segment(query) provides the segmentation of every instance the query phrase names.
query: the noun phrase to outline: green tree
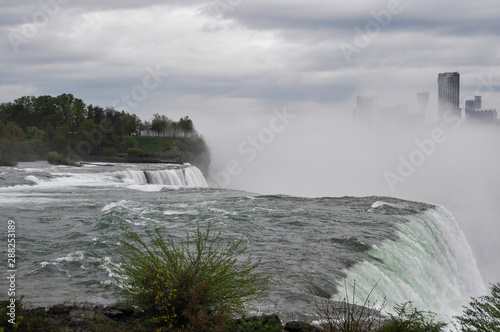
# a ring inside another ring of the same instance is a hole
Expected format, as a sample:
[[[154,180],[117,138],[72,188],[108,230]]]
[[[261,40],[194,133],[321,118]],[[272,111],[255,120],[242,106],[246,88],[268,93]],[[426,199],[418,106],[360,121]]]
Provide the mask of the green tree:
[[[47,95],[39,96],[35,101],[35,112],[34,116],[37,122],[34,125],[47,132],[50,137],[53,133],[54,128],[60,125],[62,120],[61,118],[60,109],[57,105],[57,98]]]
[[[92,119],[96,124],[101,124],[104,119],[106,119],[105,115],[105,111],[104,108],[97,106],[89,105],[87,108],[87,117],[88,119]]]
[[[128,150],[127,149],[131,148],[135,148],[139,147],[139,144],[136,138],[131,136],[123,136],[121,139],[120,147],[120,151],[124,152]]]
[[[51,141],[51,146],[53,150],[57,152],[65,155],[67,152],[67,148],[70,147],[70,142],[71,144],[70,138],[71,134],[70,133],[70,128],[69,124],[66,123],[55,128],[54,135]]]
[[[6,138],[4,136],[5,125],[1,120],[0,122],[0,166],[13,166],[17,163],[15,161],[8,157],[5,153],[6,142]]]
[[[188,116],[184,116],[186,117],[181,118],[178,123],[178,126],[183,136],[186,137],[192,136],[194,133],[194,126],[192,121]]]
[[[61,122],[69,125],[70,132],[76,132],[80,124],[83,122],[87,115],[85,105],[81,99],[76,98],[71,94],[63,94],[56,97],[56,103],[59,108],[61,117]]]
[[[48,151],[48,136],[46,132],[36,127],[28,127],[26,130],[26,137],[28,146],[31,151],[33,155],[33,159],[41,159],[45,158]]]
[[[11,121],[7,123],[3,129],[3,136],[12,142],[19,142],[24,139],[25,135],[22,129],[15,123]]]
[[[0,164],[5,165],[15,165],[20,158],[24,155],[26,149],[22,142],[24,138],[24,133],[18,125],[11,121],[4,125],[0,125],[1,136],[0,137]]]
[[[123,130],[122,134],[125,135],[130,135],[135,134],[142,124],[140,119],[135,114],[131,114],[125,113],[123,111],[122,116]]]
[[[147,131],[146,132],[146,136],[149,136],[149,132],[151,129],[151,122],[149,121],[145,121],[142,126],[141,130]]]
[[[15,122],[18,126],[24,129],[25,128],[36,124],[36,120],[34,104],[35,96],[25,96],[15,100],[11,108],[10,109],[11,113],[9,116],[9,121]]]
[[[466,332],[493,331],[500,331],[500,283],[491,284],[491,295],[487,295],[477,298],[473,298],[469,304],[469,307],[464,307],[463,315],[455,317],[458,321],[462,328],[462,331]]]
[[[155,132],[160,136],[160,133],[164,132],[166,125],[166,123],[164,119],[163,120],[159,114],[154,114],[154,118],[151,123],[151,130]]]
[[[83,157],[88,155],[95,154],[99,155],[104,144],[103,143],[105,137],[98,125],[91,119],[87,119],[82,122],[78,128],[76,135],[75,147],[82,156]]]

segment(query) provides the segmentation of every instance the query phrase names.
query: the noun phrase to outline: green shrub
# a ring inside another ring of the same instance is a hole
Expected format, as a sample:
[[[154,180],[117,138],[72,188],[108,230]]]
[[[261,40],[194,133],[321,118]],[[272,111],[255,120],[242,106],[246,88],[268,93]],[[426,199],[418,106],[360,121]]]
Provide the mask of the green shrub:
[[[283,331],[283,326],[279,320],[279,317],[278,319],[271,316],[267,317],[264,316],[260,317],[248,317],[243,316],[242,318],[237,320],[229,327],[229,331],[234,332],[279,332]]]
[[[463,331],[467,332],[484,331],[500,331],[500,283],[491,284],[491,295],[482,296],[478,298],[472,298],[469,307],[464,307],[463,315],[454,317],[457,319]]]
[[[349,296],[346,285],[345,287],[345,298],[341,301],[336,302],[328,301],[322,306],[317,305],[321,322],[320,327],[321,330],[327,332],[335,332],[339,331],[346,332],[364,332],[373,331],[380,323],[382,317],[380,310],[375,308],[376,304],[370,305],[369,299],[372,292],[376,285],[372,289],[364,301],[363,305],[358,305],[355,300],[356,290],[356,285],[354,282],[351,300]]]
[[[136,138],[132,136],[122,136],[121,139],[120,145],[120,149],[121,151],[125,151],[130,148],[139,147],[139,144]]]
[[[137,147],[127,148],[127,154],[131,157],[137,157],[142,159],[143,158],[151,157],[153,154],[147,150]]]
[[[418,310],[412,306],[411,301],[403,304],[397,305],[394,309],[397,315],[389,314],[390,317],[379,330],[381,332],[441,332],[446,325],[444,322],[435,322],[434,319],[437,314],[427,311],[422,311]]]
[[[81,166],[81,164],[77,163],[75,160],[67,158],[60,154],[56,152],[49,152],[48,155],[47,160],[50,164],[59,165],[77,166]]]
[[[0,154],[0,166],[11,166],[9,167],[15,166],[17,165],[17,161],[12,158],[8,157],[2,157]]]
[[[245,252],[247,248],[241,248],[242,239],[224,245],[219,233],[215,235],[210,235],[210,224],[205,232],[200,231],[199,224],[193,236],[187,235],[187,239],[176,245],[173,240],[164,238],[158,230],[148,233],[148,242],[143,241],[136,233],[126,232],[121,243],[125,246],[111,265],[111,269],[117,274],[126,301],[153,315],[156,322],[171,328],[180,328],[190,331],[209,331],[226,328],[231,314],[242,313],[245,306],[250,302],[260,297],[265,290],[269,278],[254,272],[260,262],[253,262],[250,255],[244,260],[239,259]]]
[[[23,322],[24,318],[21,314],[23,307],[23,303],[22,301],[24,296],[20,296],[22,297],[14,302],[15,310],[16,316],[15,314],[15,319],[9,315],[8,316],[9,311],[9,307],[13,303],[9,300],[11,299],[0,301],[0,332],[7,331],[17,331]],[[14,324],[11,323],[14,322]]]
[[[102,155],[107,157],[116,156],[118,155],[118,151],[114,148],[110,147],[105,147],[103,148],[102,149]]]

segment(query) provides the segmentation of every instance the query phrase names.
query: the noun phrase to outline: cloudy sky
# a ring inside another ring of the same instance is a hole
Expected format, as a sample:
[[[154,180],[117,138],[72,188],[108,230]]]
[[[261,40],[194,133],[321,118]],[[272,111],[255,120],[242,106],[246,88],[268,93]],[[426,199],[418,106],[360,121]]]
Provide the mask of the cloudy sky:
[[[312,109],[326,109],[338,112],[353,109],[356,95],[379,95],[381,105],[406,104],[409,108],[416,107],[416,90],[431,91],[431,105],[436,102],[436,73],[447,71],[461,72],[462,100],[480,90],[482,95],[488,95],[484,106],[500,107],[499,91],[500,31],[500,7],[497,0],[447,0],[437,1],[385,0],[329,1],[267,0],[99,1],[40,0],[36,1],[0,1],[0,103],[25,95],[72,93],[89,104],[127,109],[145,119],[160,111],[174,118],[186,114],[194,118],[199,112],[214,114],[229,112],[252,113],[283,106]],[[156,81],[149,77],[151,71],[157,73]]]
[[[334,113],[350,120],[357,95],[379,95],[379,106],[407,105],[410,112],[417,110],[416,91],[430,91],[430,111],[437,107],[437,73],[457,70],[461,75],[461,102],[477,93],[483,96],[483,107],[500,107],[500,7],[497,0],[418,0],[299,1],[295,0],[219,0],[74,1],[68,0],[0,1],[0,102],[7,102],[24,95],[55,95],[70,93],[90,104],[136,113],[144,120],[150,120],[156,112],[174,119],[187,115],[193,119],[199,132],[209,140],[216,167],[224,168],[232,153],[245,162],[246,156],[236,149],[251,135],[259,133],[269,122],[273,110],[286,108],[300,117],[288,131],[287,143],[298,137],[294,152],[290,146],[283,147],[277,140],[265,151],[284,159],[295,153],[308,157],[312,150],[307,146],[322,141],[342,142],[343,136],[322,135],[334,131],[329,124],[337,120],[330,117]],[[388,160],[395,160],[398,154],[389,156]],[[318,135],[310,135],[311,131],[323,132]],[[345,169],[352,170],[351,164],[346,164]],[[229,155],[222,157],[224,148]]]
[[[300,0],[147,0],[139,1],[117,0],[60,0],[14,1],[0,0],[0,102],[8,102],[25,95],[55,95],[70,93],[90,104],[126,110],[148,120],[157,112],[174,119],[189,115],[207,140],[212,152],[212,180],[231,183],[231,187],[262,193],[283,193],[308,196],[387,195],[442,204],[450,208],[470,237],[483,267],[492,265],[487,253],[496,253],[499,249],[483,245],[498,243],[500,228],[493,232],[488,218],[477,217],[478,211],[496,211],[500,179],[498,175],[499,155],[498,130],[472,132],[464,127],[441,128],[434,125],[426,132],[405,132],[406,136],[365,132],[347,132],[343,120],[350,119],[357,95],[378,95],[380,106],[407,105],[410,111],[417,111],[416,91],[430,91],[430,110],[437,109],[437,76],[439,72],[458,71],[461,75],[461,102],[477,94],[483,96],[483,107],[500,107],[500,6],[498,0],[358,0],[352,1]],[[413,156],[425,157],[411,173],[391,188],[387,173],[401,175],[402,161]],[[432,153],[422,154],[415,142],[430,142],[433,130],[441,130],[441,141],[433,143]],[[295,116],[282,123],[276,122],[276,111],[285,109]],[[498,276],[499,260],[490,276]],[[260,146],[251,144],[254,137],[260,137]],[[463,206],[471,210],[461,214]]]

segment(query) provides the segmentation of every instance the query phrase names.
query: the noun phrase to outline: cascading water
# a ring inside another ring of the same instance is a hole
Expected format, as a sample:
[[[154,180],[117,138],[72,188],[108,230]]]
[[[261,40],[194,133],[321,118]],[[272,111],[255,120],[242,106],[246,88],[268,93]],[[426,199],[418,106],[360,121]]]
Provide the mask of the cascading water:
[[[148,184],[165,185],[176,186],[199,187],[207,187],[206,181],[200,170],[194,166],[187,166],[189,167],[155,170],[133,170],[129,169],[117,172],[122,178],[129,182],[137,184]]]
[[[208,186],[206,180],[203,175],[201,171],[198,168],[194,167],[189,167],[184,169],[185,179],[186,177],[187,186],[196,187],[206,187]]]
[[[396,305],[411,301],[415,308],[439,313],[438,318],[444,321],[449,321],[453,315],[461,314],[463,306],[469,302],[471,296],[477,296],[486,293],[486,289],[470,247],[464,235],[449,212],[439,206],[420,213],[401,216],[408,221],[397,225],[398,240],[386,240],[379,246],[373,246],[367,253],[370,258],[355,265],[346,272],[347,287],[355,282],[356,288],[356,295],[361,304],[368,296],[371,303],[381,304],[384,300],[388,312]],[[384,204],[373,204],[372,208],[378,208]]]

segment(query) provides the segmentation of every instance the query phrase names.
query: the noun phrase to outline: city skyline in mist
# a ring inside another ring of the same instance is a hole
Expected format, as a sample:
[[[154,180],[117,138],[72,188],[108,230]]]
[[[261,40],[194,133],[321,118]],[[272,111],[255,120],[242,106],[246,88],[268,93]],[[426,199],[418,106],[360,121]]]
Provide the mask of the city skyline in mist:
[[[465,2],[448,0],[437,3],[429,1],[358,1],[355,6],[336,1],[327,4],[323,2],[222,0],[213,2],[197,0],[169,2],[168,6],[159,1],[108,1],[104,4],[90,0],[82,4],[65,0],[42,0],[28,4],[1,2],[0,26],[1,60],[0,102],[7,102],[24,95],[35,95],[71,93],[89,103],[127,110],[145,119],[160,111],[174,118],[187,114],[194,118],[214,114],[270,112],[274,107],[286,106],[297,111],[330,110],[345,112],[352,110],[357,95],[380,95],[381,105],[405,104],[412,110],[417,110],[416,92],[422,90],[431,91],[429,108],[437,108],[436,73],[454,71],[461,73],[461,102],[475,95],[482,95],[485,107],[500,105],[500,80],[496,75],[500,51],[500,24],[497,19],[498,7],[494,1]],[[154,74],[157,81],[146,81],[145,76]]]

